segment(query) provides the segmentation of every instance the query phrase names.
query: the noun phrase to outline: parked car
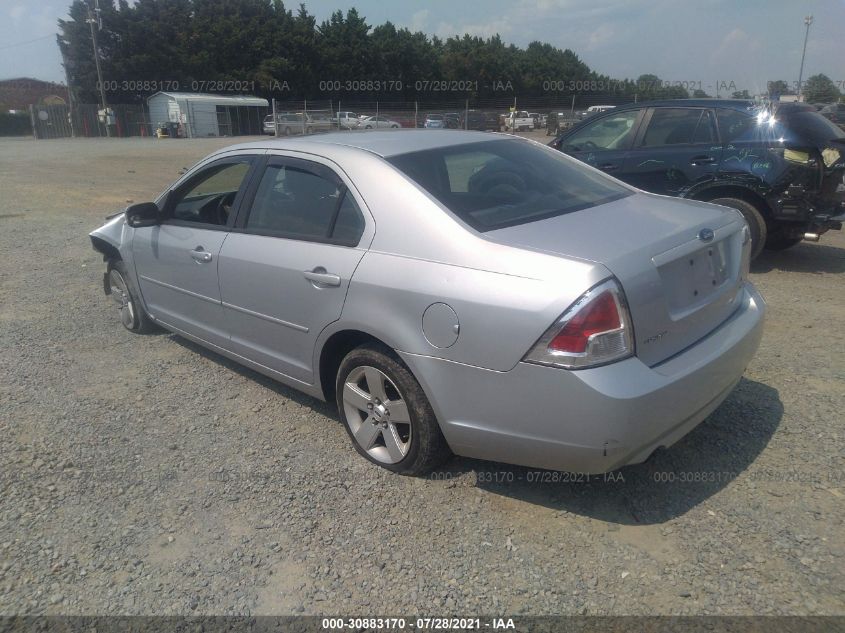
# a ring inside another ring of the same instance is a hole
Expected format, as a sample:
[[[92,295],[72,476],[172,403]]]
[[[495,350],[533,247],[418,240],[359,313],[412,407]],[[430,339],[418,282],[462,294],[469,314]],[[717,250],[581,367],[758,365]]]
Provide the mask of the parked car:
[[[327,132],[337,128],[336,122],[332,120],[331,116],[327,113],[306,113],[306,133]]]
[[[264,117],[262,127],[264,134],[275,135],[275,127],[272,114],[271,114]]]
[[[837,103],[824,106],[820,111],[820,114],[832,122],[840,127],[845,126],[845,103]]]
[[[447,125],[443,115],[439,114],[428,114],[425,119],[423,126],[424,128],[433,129],[445,129]]]
[[[399,128],[401,127],[400,123],[396,121],[383,116],[369,116],[361,119],[359,123],[359,128],[367,129],[382,128]]]
[[[505,119],[504,127],[505,131],[517,131],[534,130],[535,120],[525,111],[511,112]]]
[[[634,186],[655,193],[712,202],[738,209],[748,222],[754,246],[752,254],[755,258],[765,248],[782,251],[806,239],[817,241],[823,232],[840,228],[845,216],[845,133],[808,105],[797,103],[774,104],[769,109],[744,100],[689,100],[631,104],[597,115],[554,139],[551,145]]]
[[[461,114],[453,112],[443,114],[445,123],[447,128],[452,129],[462,129],[463,127],[462,117]]]
[[[553,112],[548,115],[545,124],[547,136],[555,136],[578,123],[579,119],[576,113],[567,111]]]
[[[499,131],[498,115],[494,113],[485,112],[477,110],[469,110],[466,115],[466,129],[470,130],[485,131]]]
[[[735,387],[760,342],[765,304],[748,278],[750,236],[741,215],[725,207],[643,193],[540,144],[524,139],[461,131],[429,134],[408,130],[279,139],[231,146],[206,157],[152,202],[134,204],[91,233],[92,246],[107,260],[104,285],[125,328],[136,333],[160,326],[312,396],[337,403],[340,418],[358,452],[376,464],[400,473],[425,473],[451,453],[536,467],[596,474],[643,461],[657,448],[673,444],[711,413]]]
[[[346,129],[357,129],[360,125],[360,116],[353,112],[343,111],[345,112],[338,112],[336,116],[332,117],[332,121],[335,128]]]
[[[305,123],[303,120],[304,116],[302,113],[276,113],[276,119],[278,126],[278,134],[281,136],[289,136],[299,134],[307,130]],[[265,134],[276,135],[276,127],[273,122],[273,114],[265,116],[263,123],[263,130]]]

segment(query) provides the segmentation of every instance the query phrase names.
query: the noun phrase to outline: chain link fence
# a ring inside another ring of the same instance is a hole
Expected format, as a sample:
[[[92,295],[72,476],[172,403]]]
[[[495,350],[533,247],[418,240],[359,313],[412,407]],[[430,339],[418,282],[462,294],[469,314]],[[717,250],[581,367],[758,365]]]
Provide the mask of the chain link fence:
[[[539,98],[463,99],[434,98],[412,101],[341,99],[283,101],[273,99],[269,109],[231,107],[218,108],[216,125],[221,137],[266,134],[281,136],[304,135],[335,130],[439,127],[475,130],[505,130],[510,111],[526,112],[532,119],[534,129],[546,129],[550,114],[569,125],[578,121],[582,112],[592,105],[620,105],[631,101],[630,96],[622,95],[551,95]],[[78,137],[155,137],[162,122],[151,121],[146,104],[112,104],[105,110],[96,104],[77,104],[72,107],[68,105],[33,105],[29,107],[29,130],[17,118],[14,129],[16,134],[31,134],[38,139]],[[170,136],[194,136],[172,132]]]

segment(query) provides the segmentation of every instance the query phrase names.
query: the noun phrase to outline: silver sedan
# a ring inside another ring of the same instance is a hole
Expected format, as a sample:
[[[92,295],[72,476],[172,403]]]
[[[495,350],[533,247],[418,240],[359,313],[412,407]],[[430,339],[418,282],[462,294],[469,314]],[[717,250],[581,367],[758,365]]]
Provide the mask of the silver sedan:
[[[596,473],[643,461],[657,448],[670,446],[708,416],[731,392],[760,344],[765,304],[748,278],[750,236],[742,216],[728,208],[643,193],[554,150],[526,139],[472,132],[410,131],[345,133],[235,145],[206,157],[153,202],[133,205],[90,234],[94,246],[107,260],[104,289],[115,301],[122,324],[135,333],[162,327],[315,397],[335,402],[356,451],[376,464],[400,473],[426,473],[451,453],[548,469]]]

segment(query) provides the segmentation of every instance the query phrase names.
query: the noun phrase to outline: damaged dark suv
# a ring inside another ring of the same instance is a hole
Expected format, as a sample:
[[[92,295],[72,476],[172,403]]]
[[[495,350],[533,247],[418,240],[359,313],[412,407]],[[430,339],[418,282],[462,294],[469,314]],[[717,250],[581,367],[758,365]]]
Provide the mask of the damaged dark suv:
[[[845,132],[808,105],[795,103],[760,106],[745,100],[700,99],[651,102],[622,106],[592,118],[556,137],[550,145],[641,189],[655,193],[707,201],[738,209],[748,222],[753,242],[752,258],[764,249],[783,250],[805,240],[818,241],[820,235],[831,229],[839,230],[845,217]]]

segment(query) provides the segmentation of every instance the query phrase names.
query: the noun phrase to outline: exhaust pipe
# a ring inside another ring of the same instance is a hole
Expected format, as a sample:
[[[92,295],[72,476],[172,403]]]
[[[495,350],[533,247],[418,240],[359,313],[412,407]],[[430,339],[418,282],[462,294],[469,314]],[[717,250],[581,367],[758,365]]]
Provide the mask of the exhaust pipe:
[[[819,242],[821,236],[817,233],[808,232],[803,234],[803,240],[813,242]]]

